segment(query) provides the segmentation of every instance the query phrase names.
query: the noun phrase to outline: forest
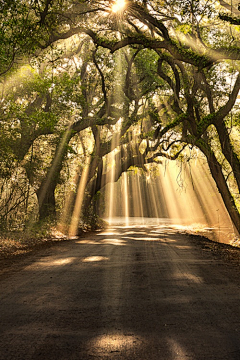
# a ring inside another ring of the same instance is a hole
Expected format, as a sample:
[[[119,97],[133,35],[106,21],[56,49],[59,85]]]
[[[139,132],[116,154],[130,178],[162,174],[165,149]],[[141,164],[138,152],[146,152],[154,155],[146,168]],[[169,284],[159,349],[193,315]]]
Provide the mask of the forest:
[[[64,233],[77,234],[80,224],[95,228],[99,220],[99,206],[105,207],[101,196],[107,184],[116,181],[131,172],[156,176],[156,171],[163,171],[165,161],[176,161],[191,168],[191,163],[199,157],[204,161],[220,195],[236,231],[240,233],[240,96],[240,12],[236,0],[118,0],[114,1],[54,0],[6,0],[0,3],[0,229],[25,231],[28,227],[59,222]]]

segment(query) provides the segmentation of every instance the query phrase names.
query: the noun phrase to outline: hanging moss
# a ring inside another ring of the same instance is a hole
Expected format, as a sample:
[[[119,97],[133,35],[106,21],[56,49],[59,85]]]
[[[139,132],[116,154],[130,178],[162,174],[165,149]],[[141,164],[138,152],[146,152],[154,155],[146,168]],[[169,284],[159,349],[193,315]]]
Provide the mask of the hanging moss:
[[[219,14],[219,18],[224,21],[229,22],[231,24],[236,25],[240,25],[240,18],[235,18],[237,17],[230,16],[227,14]]]
[[[214,121],[216,117],[216,115],[217,114],[214,113],[210,114],[202,118],[201,122],[197,125],[197,131],[199,135],[203,135],[201,134],[206,130],[209,125],[213,124]]]
[[[233,56],[234,56],[234,59],[237,54],[240,58],[240,50],[238,46],[230,46],[230,47],[225,49],[224,51],[226,55],[230,58]]]
[[[97,34],[94,40],[94,42],[100,46],[112,48],[116,45],[117,41],[115,40],[110,40],[106,37],[99,37]]]
[[[162,129],[162,133],[166,133],[169,130],[175,127],[180,124],[184,121],[188,119],[188,118],[187,114],[184,113],[180,115],[175,118],[172,122],[165,126],[163,130]]]
[[[208,56],[204,55],[198,54],[191,49],[183,46],[180,46],[175,40],[171,39],[169,39],[169,41],[170,45],[174,47],[177,52],[183,59],[184,60],[188,61],[193,64],[200,69],[202,69],[212,64],[212,61]]]

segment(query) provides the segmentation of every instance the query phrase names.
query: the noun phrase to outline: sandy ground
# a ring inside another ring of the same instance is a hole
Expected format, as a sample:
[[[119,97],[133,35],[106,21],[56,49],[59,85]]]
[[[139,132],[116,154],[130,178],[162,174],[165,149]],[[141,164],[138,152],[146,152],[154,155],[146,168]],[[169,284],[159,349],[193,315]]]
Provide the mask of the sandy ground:
[[[5,267],[0,274],[0,360],[30,359],[37,360],[77,360],[100,359],[151,360],[190,359],[201,360],[240,359],[240,289],[239,264],[235,261],[228,262],[207,242],[200,243],[197,238],[177,233],[168,227],[145,226],[128,228],[118,227],[70,241],[63,242],[16,261],[2,263]]]

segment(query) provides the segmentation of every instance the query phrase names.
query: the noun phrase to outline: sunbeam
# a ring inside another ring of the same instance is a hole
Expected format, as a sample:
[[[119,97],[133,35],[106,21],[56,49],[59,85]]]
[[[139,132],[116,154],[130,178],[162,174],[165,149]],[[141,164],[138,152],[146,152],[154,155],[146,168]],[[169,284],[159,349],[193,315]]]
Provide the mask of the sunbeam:
[[[112,202],[111,224],[123,224],[126,226],[130,226],[134,224],[154,224],[160,226],[163,224],[167,224],[180,231],[185,231],[200,234],[206,236],[215,241],[230,243],[235,237],[234,230],[230,219],[222,200],[210,175],[207,165],[203,160],[195,159],[186,164],[180,164],[175,161],[169,161],[164,165],[156,165],[157,169],[155,174],[150,176],[145,174],[140,177],[138,172],[125,172],[119,180],[119,186],[114,187],[115,195]]]
[[[125,225],[128,226],[129,226],[129,209],[128,192],[128,179],[127,174],[125,171],[123,174],[123,184],[124,192],[123,190],[124,200],[124,211]]]
[[[90,163],[91,161],[91,156],[87,157],[86,164],[83,170],[79,186],[77,193],[76,201],[74,207],[73,213],[70,226],[69,229],[69,235],[72,237],[76,236],[76,235],[78,231],[78,226],[80,217],[80,213],[81,213],[84,196],[89,170]]]

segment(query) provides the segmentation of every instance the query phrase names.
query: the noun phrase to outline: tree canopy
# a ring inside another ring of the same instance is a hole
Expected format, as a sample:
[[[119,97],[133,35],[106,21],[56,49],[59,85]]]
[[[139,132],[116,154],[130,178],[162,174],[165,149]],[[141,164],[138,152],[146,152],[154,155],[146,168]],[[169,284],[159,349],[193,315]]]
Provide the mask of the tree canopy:
[[[2,2],[0,24],[2,45],[0,56],[1,96],[1,132],[0,136],[1,186],[0,213],[2,224],[10,224],[12,219],[16,219],[17,213],[24,213],[25,217],[21,221],[27,221],[31,214],[42,219],[63,211],[64,188],[70,186],[68,193],[69,211],[64,216],[66,223],[70,222],[86,161],[89,165],[85,185],[85,209],[94,203],[94,196],[110,181],[115,181],[133,165],[144,169],[147,163],[158,162],[161,158],[190,160],[186,148],[199,149],[207,161],[211,173],[234,225],[240,231],[239,197],[240,181],[239,146],[239,108],[238,95],[240,87],[239,61],[240,55],[238,18],[240,14],[236,3],[197,0],[171,1],[158,0],[150,1],[119,0],[115,1],[69,1],[46,0],[36,1]],[[113,179],[104,168],[114,150],[114,161],[119,164]]]

